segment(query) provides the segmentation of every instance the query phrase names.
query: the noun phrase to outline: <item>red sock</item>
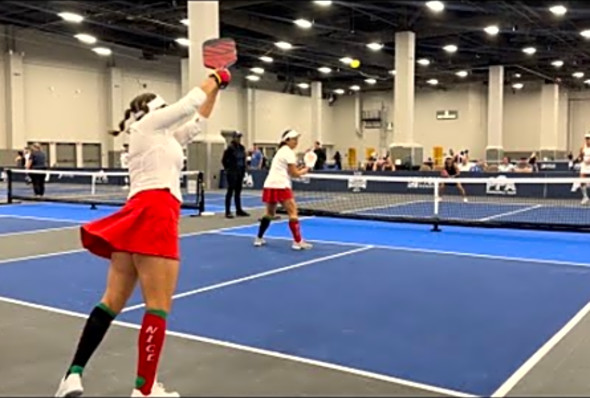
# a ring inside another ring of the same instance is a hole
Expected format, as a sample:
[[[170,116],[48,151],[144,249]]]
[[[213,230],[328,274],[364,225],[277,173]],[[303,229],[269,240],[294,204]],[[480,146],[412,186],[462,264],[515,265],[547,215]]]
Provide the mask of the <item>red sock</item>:
[[[295,219],[296,220],[290,220],[289,223],[289,227],[294,238],[295,242],[300,243],[302,239],[301,235],[300,226],[299,220]]]
[[[138,347],[138,362],[136,386],[145,396],[151,393],[152,387],[155,381],[160,355],[164,344],[166,328],[166,312],[155,310],[148,310],[144,316],[139,336]]]

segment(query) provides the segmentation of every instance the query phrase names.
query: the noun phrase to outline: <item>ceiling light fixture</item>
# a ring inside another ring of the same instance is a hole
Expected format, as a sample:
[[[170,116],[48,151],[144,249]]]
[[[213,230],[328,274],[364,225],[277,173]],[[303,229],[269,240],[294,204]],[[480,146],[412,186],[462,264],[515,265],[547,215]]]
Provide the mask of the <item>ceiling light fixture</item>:
[[[336,89],[335,88],[334,93],[340,95],[342,95],[346,92],[342,89]]]
[[[514,76],[514,77],[518,79],[522,77],[523,76],[519,73],[515,73]]]
[[[284,41],[278,41],[280,42],[276,42],[275,45],[277,47],[284,50],[288,50],[292,48],[292,44],[289,43]]]
[[[274,61],[272,57],[266,56],[262,56],[258,58],[263,62],[268,63],[272,63]]]
[[[187,47],[190,46],[190,40],[186,38],[178,38],[175,40],[179,45]]]
[[[427,66],[430,65],[430,60],[426,58],[422,58],[417,61],[419,65],[423,66]]]
[[[265,70],[263,68],[259,67],[254,67],[250,69],[251,71],[252,72],[256,74],[260,74],[258,75],[264,74]]]
[[[69,12],[62,12],[58,14],[59,18],[60,16],[64,21],[72,23],[81,23],[84,19],[84,17],[78,14]]]
[[[350,57],[342,57],[344,58],[340,58],[340,62],[344,64],[349,65],[353,62],[353,59]]]
[[[485,33],[486,33],[491,36],[493,36],[497,35],[500,31],[499,27],[496,25],[491,25],[484,28]]]
[[[101,56],[109,56],[113,53],[112,52],[109,48],[101,47],[97,47],[92,49],[95,53]]]
[[[184,18],[186,19],[183,19],[179,22],[182,22],[180,23],[186,26],[189,26],[190,23],[188,18]]]
[[[332,1],[328,0],[317,0],[313,2],[315,3],[315,4],[323,7],[327,7],[331,5],[332,3]]]
[[[436,79],[429,79],[427,82],[428,84],[433,85],[438,85],[439,81]]]
[[[395,76],[396,74],[396,70],[390,70],[389,73],[390,75]]]
[[[312,28],[313,24],[311,21],[305,19],[298,19],[294,21],[294,24],[301,28],[306,29]]]
[[[522,50],[525,54],[530,55],[532,55],[536,53],[536,48],[532,47],[527,47]]]
[[[453,44],[451,44],[444,46],[442,49],[448,53],[454,53],[458,51],[458,47],[457,46]]]
[[[356,85],[352,85],[354,86],[350,86],[350,90],[355,91],[360,91],[360,86]]]
[[[96,37],[92,36],[88,34],[75,34],[77,35],[73,36],[81,42],[88,44],[95,44],[97,41]]]
[[[557,68],[559,68],[563,66],[564,65],[564,61],[560,60],[556,60],[552,62],[551,65]]]
[[[463,78],[467,77],[469,73],[467,71],[463,70],[461,71],[457,71],[456,74],[455,72],[456,76]]]
[[[372,50],[374,51],[378,51],[382,49],[384,46],[383,44],[375,42],[374,42],[367,44],[367,47]]]
[[[520,90],[524,88],[524,84],[522,83],[516,83],[512,85],[512,88],[516,90]]]
[[[579,79],[583,78],[585,74],[582,72],[574,72],[572,75],[574,78]]]
[[[590,29],[587,29],[580,32],[581,37],[582,36],[587,39],[590,39]]]
[[[250,81],[256,82],[260,80],[260,77],[256,75],[249,75],[245,78]]]
[[[297,86],[302,89],[309,89],[310,85],[307,83],[299,83]]]
[[[562,16],[566,14],[567,13],[567,9],[565,6],[561,5],[556,5],[549,8],[550,12],[557,16]]]
[[[590,85],[590,79],[588,79],[584,81],[585,84]]]
[[[377,80],[373,78],[364,79],[366,80],[364,81],[368,84],[373,85],[377,83]]]
[[[436,12],[441,12],[443,11],[445,7],[443,2],[439,1],[428,1],[426,4],[426,5],[431,11]]]
[[[331,73],[332,69],[328,67],[322,67],[318,68],[318,71],[324,74],[328,74]]]

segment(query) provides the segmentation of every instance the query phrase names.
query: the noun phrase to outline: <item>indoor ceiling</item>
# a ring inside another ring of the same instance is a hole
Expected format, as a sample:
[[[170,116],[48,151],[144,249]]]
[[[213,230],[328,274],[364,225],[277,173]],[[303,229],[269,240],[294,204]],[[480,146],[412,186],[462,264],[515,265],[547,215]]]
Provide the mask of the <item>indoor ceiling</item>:
[[[239,56],[238,68],[249,72],[254,66],[266,69],[260,81],[252,84],[260,85],[271,79],[282,84],[285,90],[292,90],[299,84],[322,79],[327,91],[357,85],[362,90],[390,88],[393,80],[395,33],[407,30],[416,31],[416,61],[423,58],[431,61],[428,66],[416,64],[416,85],[442,89],[464,81],[487,81],[487,67],[496,64],[507,65],[506,80],[510,84],[536,79],[559,82],[573,89],[583,89],[590,84],[590,1],[450,1],[434,2],[434,7],[443,5],[445,9],[437,12],[427,5],[428,1],[333,1],[327,6],[311,0],[293,1],[240,1],[221,0],[220,5],[221,36],[235,38],[238,44]],[[158,1],[4,1],[0,2],[0,24],[45,31],[71,37],[77,33],[86,33],[97,37],[100,46],[120,45],[142,50],[144,59],[155,59],[163,55],[188,56],[187,48],[175,40],[188,36],[188,28],[180,22],[187,17],[187,2],[178,0]],[[81,24],[68,23],[56,14],[64,11],[77,13],[85,17]],[[361,67],[354,69],[339,60],[344,57],[360,59]],[[312,23],[311,27],[304,29],[293,22],[302,18]],[[283,40],[294,46],[289,50],[282,50],[274,44]],[[382,48],[376,51],[367,47],[369,43],[383,44]],[[497,34],[488,34],[483,28],[498,27]],[[333,71],[326,75],[317,70],[321,67],[329,67]],[[264,55],[274,58],[272,64],[259,60]],[[526,47],[534,48],[534,55],[523,52]],[[553,63],[558,60],[563,62],[558,68]]]

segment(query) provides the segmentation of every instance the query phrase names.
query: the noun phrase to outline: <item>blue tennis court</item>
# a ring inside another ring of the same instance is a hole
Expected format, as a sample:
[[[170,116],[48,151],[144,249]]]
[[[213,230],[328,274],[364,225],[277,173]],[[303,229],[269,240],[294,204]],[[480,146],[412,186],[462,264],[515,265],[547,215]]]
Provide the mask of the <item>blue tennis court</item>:
[[[290,251],[290,233],[285,223],[279,222],[270,227],[267,247],[256,248],[251,245],[256,225],[184,236],[181,240],[182,268],[173,311],[169,318],[169,327],[173,331],[365,371],[444,389],[451,395],[471,394],[488,396],[498,389],[517,369],[590,302],[590,262],[586,254],[587,236],[580,234],[468,229],[447,226],[442,233],[431,233],[427,227],[362,221],[309,218],[301,221],[304,237],[315,242],[314,250],[301,252]],[[99,299],[103,289],[106,262],[81,251],[5,262],[0,266],[0,296],[86,314]],[[137,291],[119,320],[140,324],[143,313],[141,296]]]

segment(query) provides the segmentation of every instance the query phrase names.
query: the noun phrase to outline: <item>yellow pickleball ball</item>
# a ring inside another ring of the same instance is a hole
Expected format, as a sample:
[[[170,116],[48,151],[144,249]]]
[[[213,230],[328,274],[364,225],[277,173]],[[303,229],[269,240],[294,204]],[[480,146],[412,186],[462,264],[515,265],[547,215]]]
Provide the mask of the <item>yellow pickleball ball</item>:
[[[358,68],[360,65],[360,61],[358,59],[354,59],[351,63],[350,66],[353,68]]]

